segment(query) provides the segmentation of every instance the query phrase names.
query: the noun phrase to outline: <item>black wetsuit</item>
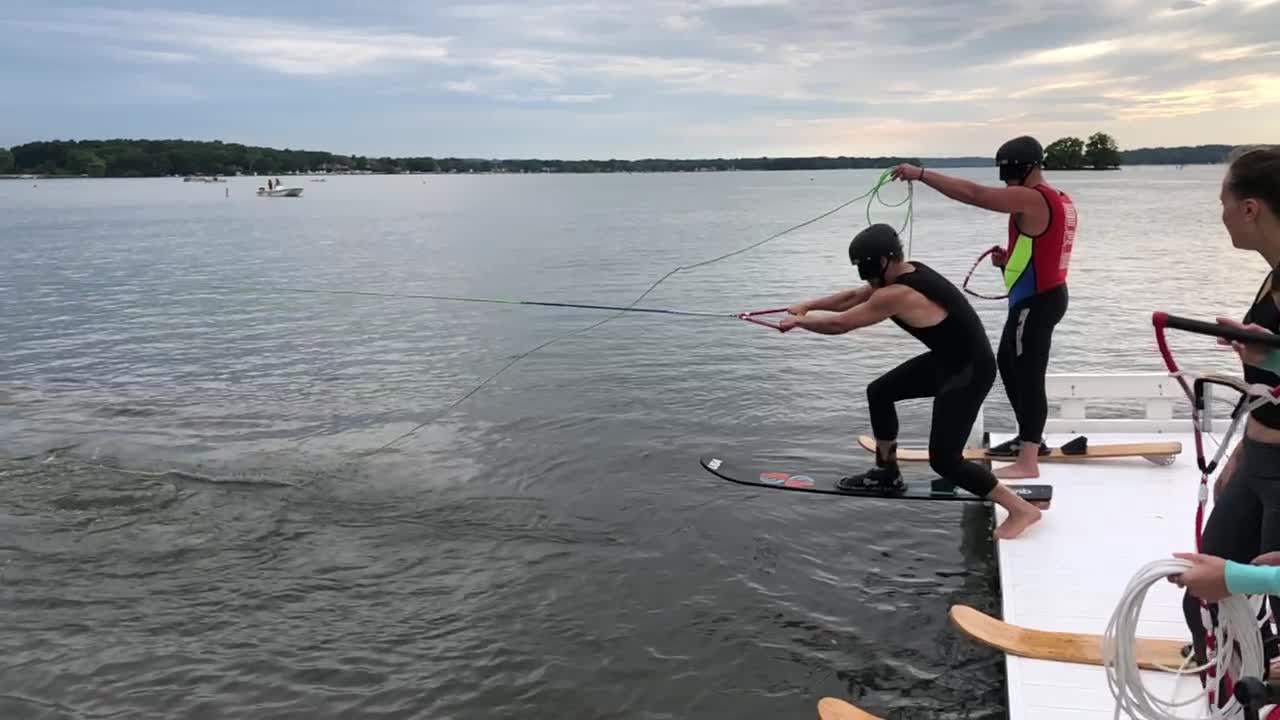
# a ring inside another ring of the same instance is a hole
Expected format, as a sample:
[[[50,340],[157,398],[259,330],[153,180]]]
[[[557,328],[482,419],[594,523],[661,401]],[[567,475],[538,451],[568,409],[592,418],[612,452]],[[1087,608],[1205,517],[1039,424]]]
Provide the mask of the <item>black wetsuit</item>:
[[[1280,550],[1280,444],[1269,444],[1250,439],[1247,435],[1241,439],[1236,467],[1221,494],[1215,501],[1202,533],[1202,552],[1242,563],[1249,563],[1260,554]],[[1271,292],[1277,273],[1273,271],[1260,287],[1253,304],[1242,321],[1247,324],[1254,323],[1280,334],[1280,311]],[[1184,594],[1183,608],[1198,656],[1204,657],[1205,629],[1200,612],[1200,601],[1189,593]],[[1245,365],[1243,375],[1246,382],[1273,386],[1280,385],[1280,376],[1268,370]],[[1263,405],[1250,413],[1253,419],[1268,428],[1280,429],[1280,406]],[[1264,629],[1264,637],[1269,641],[1266,654],[1268,660],[1278,654],[1269,623]],[[1275,596],[1270,598],[1274,616],[1280,618],[1280,603]]]
[[[995,380],[996,362],[981,320],[957,287],[924,263],[912,261],[915,270],[898,276],[890,283],[908,286],[942,307],[948,314],[943,321],[931,327],[913,327],[894,317],[895,323],[927,346],[929,351],[905,362],[871,383],[867,390],[872,428],[877,441],[893,441],[897,439],[899,428],[894,403],[899,400],[934,397],[929,443],[930,467],[943,478],[978,496],[985,497],[995,488],[997,481],[992,473],[980,465],[964,460],[963,451],[982,405]]]
[[[998,349],[998,364],[1002,380],[1019,428],[1018,441],[1043,444],[1043,433],[1047,420],[1048,406],[1045,382],[1053,332],[1064,316],[1068,306],[1068,291],[1065,283],[1049,290],[1026,297],[1010,308]],[[1016,453],[1018,443],[1008,443],[1011,455]],[[1048,448],[1041,447],[1040,454],[1047,454]]]

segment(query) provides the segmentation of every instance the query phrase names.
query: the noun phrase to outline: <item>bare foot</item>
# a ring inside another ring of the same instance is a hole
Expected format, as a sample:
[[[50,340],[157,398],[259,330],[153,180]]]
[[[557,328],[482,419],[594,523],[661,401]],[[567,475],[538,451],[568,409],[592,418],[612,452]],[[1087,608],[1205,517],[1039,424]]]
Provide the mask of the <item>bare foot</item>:
[[[1005,480],[1012,479],[1030,479],[1039,477],[1038,463],[1032,464],[1024,463],[1020,457],[1019,460],[1011,464],[993,471],[996,478]]]
[[[1021,508],[1010,512],[1007,518],[995,529],[995,536],[1002,540],[1010,540],[1016,538],[1029,527],[1040,520],[1042,514],[1040,509],[1028,503],[1025,510]]]
[[[1007,486],[998,482],[988,497],[1004,508],[1008,514],[1007,518],[995,529],[995,537],[1002,540],[1010,540],[1017,537],[1030,526],[1040,520],[1042,513],[1039,508],[1018,496]]]
[[[1024,442],[1020,447],[1019,453],[1016,459],[1012,464],[994,471],[994,475],[1000,479],[1024,479],[1039,478],[1038,460],[1039,443],[1030,443]]]

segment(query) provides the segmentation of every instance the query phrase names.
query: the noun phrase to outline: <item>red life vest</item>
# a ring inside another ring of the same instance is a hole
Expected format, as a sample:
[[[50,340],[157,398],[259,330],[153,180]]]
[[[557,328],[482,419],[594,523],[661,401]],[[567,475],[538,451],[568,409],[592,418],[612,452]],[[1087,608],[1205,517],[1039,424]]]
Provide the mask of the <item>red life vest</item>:
[[[1007,258],[1004,274],[1011,305],[1030,296],[1051,290],[1066,282],[1070,258],[1077,228],[1077,215],[1073,202],[1068,195],[1045,184],[1041,184],[1034,187],[1046,200],[1050,209],[1049,225],[1041,235],[1032,237],[1019,230],[1014,215],[1009,216]]]

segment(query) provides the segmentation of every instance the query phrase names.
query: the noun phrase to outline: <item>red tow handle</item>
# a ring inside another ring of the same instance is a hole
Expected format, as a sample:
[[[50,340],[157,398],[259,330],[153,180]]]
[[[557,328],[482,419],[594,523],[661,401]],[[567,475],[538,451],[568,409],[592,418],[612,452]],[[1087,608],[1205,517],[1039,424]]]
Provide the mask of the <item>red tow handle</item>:
[[[787,308],[773,309],[740,313],[737,318],[766,327],[768,327],[782,332],[780,325],[765,320],[757,319],[760,316],[784,313],[788,312]]]

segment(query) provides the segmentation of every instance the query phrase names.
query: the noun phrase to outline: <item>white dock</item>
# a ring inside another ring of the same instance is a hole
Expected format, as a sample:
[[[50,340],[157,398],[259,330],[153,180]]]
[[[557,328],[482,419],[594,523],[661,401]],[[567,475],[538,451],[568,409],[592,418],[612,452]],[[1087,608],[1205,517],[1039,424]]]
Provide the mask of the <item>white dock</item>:
[[[1086,463],[1041,463],[1041,481],[1054,485],[1052,505],[1040,522],[1020,538],[997,543],[1004,621],[1043,630],[1102,634],[1127,584],[1143,565],[1181,551],[1195,551],[1195,516],[1199,483],[1193,431],[1189,417],[1174,417],[1171,402],[1186,398],[1176,381],[1164,374],[1050,376],[1050,403],[1063,402],[1062,412],[1046,428],[1049,442],[1054,446],[1083,433],[1091,444],[1148,441],[1180,441],[1183,451],[1173,464],[1161,467],[1141,458],[1090,461]],[[1113,720],[1115,708],[1103,667],[1036,660],[1006,655],[1009,720]],[[1139,636],[1190,640],[1181,609],[1182,590],[1162,582],[1151,589],[1144,606]],[[1144,671],[1144,684],[1160,697],[1186,699],[1203,691],[1196,677]],[[1138,417],[1131,419],[1090,419],[1085,406],[1090,398],[1107,407],[1122,399],[1139,400]],[[1213,440],[1205,432],[1206,453],[1211,457],[1229,422],[1219,417],[1212,420]],[[1203,717],[1207,707],[1198,703],[1182,709],[1185,717]],[[991,444],[1001,443],[1009,437],[992,433]],[[1003,520],[1005,512],[997,507],[997,521]]]

